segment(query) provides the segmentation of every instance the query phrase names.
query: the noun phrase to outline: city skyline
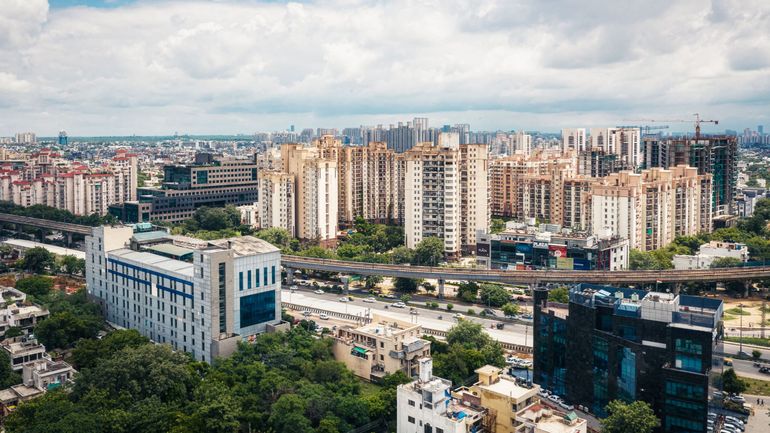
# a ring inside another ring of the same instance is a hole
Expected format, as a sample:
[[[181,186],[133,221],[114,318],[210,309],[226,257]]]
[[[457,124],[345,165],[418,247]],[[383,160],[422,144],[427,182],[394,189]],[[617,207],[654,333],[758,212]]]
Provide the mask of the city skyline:
[[[691,119],[694,112],[721,123],[703,127],[704,134],[770,123],[765,107],[770,105],[770,42],[755,30],[770,26],[769,6],[761,2],[725,2],[691,1],[637,5],[630,2],[577,4],[569,0],[546,4],[495,2],[364,2],[339,0],[290,3],[275,1],[75,1],[10,0],[0,11],[0,136],[28,130],[48,137],[65,128],[72,136],[121,135],[228,134],[310,127],[337,127],[399,123],[415,117],[430,117],[432,126],[469,122],[475,130],[537,130],[557,132],[562,128],[620,125],[631,119]],[[671,130],[689,130],[685,124],[674,125]]]

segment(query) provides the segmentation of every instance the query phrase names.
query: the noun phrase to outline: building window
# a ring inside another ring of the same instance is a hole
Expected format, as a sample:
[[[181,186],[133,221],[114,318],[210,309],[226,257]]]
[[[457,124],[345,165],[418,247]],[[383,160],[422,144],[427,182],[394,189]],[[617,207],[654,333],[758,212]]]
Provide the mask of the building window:
[[[275,291],[268,291],[270,292],[258,293],[253,295],[245,296],[240,298],[240,324],[241,328],[270,321],[275,320]]]
[[[250,289],[252,288],[252,272],[253,271],[249,270],[247,272],[247,288]],[[257,282],[257,286],[258,288],[258,284]]]
[[[273,286],[276,282],[276,267],[273,265],[271,268],[271,284],[273,284]]]
[[[241,292],[244,288],[243,279],[243,272],[239,272],[239,289]]]
[[[226,332],[226,320],[227,316],[226,303],[226,276],[225,263],[219,263],[218,267],[219,301],[219,332],[222,333]]]
[[[259,269],[255,269],[256,286],[254,287],[259,288],[260,286],[260,274]]]
[[[412,400],[408,400],[408,405],[413,407],[415,406],[415,402]]]
[[[415,418],[410,416],[408,416],[408,422],[412,424],[415,424]]]

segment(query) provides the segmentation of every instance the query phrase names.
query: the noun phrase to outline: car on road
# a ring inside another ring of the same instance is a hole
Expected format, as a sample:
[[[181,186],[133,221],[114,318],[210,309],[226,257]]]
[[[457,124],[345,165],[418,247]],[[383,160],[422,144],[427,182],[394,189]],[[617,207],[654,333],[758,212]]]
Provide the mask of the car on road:
[[[339,300],[341,302],[349,302],[349,299],[346,297],[340,297]]]
[[[328,320],[329,318],[329,316],[328,315],[324,313],[320,313],[319,315],[319,319],[324,320]]]
[[[326,293],[322,290],[320,289],[315,290],[313,293],[318,294],[322,294]]]
[[[562,400],[559,396],[555,394],[552,394],[548,396],[547,399],[557,404],[558,404],[563,401]]]
[[[405,308],[406,306],[406,304],[402,302],[394,302],[396,303],[392,303],[391,306],[397,308]]]
[[[766,374],[770,374],[770,367],[764,366],[762,367],[760,367],[758,371],[761,373]]]
[[[374,303],[376,302],[376,298],[372,297],[368,297],[363,300],[363,302],[370,303]]]
[[[486,308],[481,311],[486,315],[491,316],[496,316],[495,312],[491,309],[490,308]]]
[[[292,285],[291,287],[290,285],[290,290],[292,291],[296,291],[298,288],[298,286],[296,285]]]
[[[464,315],[460,313],[455,313],[453,316],[454,318],[459,320],[460,319],[464,319]]]
[[[313,314],[309,311],[303,311],[302,314],[304,317],[308,317],[312,315]]]
[[[390,299],[395,299],[396,297],[395,295],[391,294],[388,294],[384,295],[385,298]]]
[[[410,310],[410,314],[415,315],[419,315],[419,314],[418,310],[413,307]]]
[[[561,407],[561,408],[567,411],[572,411],[574,410],[574,406],[563,401],[562,401],[557,404]]]
[[[745,403],[746,401],[744,397],[740,395],[735,395],[730,397],[730,400],[736,403]]]

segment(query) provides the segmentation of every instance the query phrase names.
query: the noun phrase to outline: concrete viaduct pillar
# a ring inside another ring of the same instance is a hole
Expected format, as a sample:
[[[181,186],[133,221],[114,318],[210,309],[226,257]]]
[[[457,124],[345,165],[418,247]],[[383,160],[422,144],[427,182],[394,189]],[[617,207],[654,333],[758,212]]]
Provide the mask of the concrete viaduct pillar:
[[[443,279],[439,279],[438,282],[438,298],[440,299],[444,299],[445,295],[445,280]]]
[[[67,232],[65,236],[66,236],[66,247],[69,248],[72,244],[72,240],[73,236],[71,232]]]
[[[288,267],[284,267],[286,274],[286,284],[288,285],[292,285],[293,283],[293,281],[294,269]]]

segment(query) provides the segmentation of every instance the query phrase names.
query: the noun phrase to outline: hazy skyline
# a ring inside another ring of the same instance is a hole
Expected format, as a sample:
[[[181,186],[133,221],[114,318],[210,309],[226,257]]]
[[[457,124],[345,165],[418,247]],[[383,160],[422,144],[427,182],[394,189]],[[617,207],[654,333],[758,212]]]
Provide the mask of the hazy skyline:
[[[430,117],[431,124],[470,123],[473,129],[519,129],[553,131],[566,127],[629,124],[628,119],[690,119],[695,111],[721,125],[704,127],[704,132],[770,125],[770,3],[764,0],[731,1],[707,0],[589,1],[567,0],[539,1],[371,1],[337,0],[299,2],[259,1],[203,1],[51,0],[2,0],[0,7],[0,136],[28,130],[49,136],[64,128],[71,135],[231,134],[296,127],[338,127],[392,123],[418,116]],[[671,130],[690,130],[688,125],[672,124]]]

